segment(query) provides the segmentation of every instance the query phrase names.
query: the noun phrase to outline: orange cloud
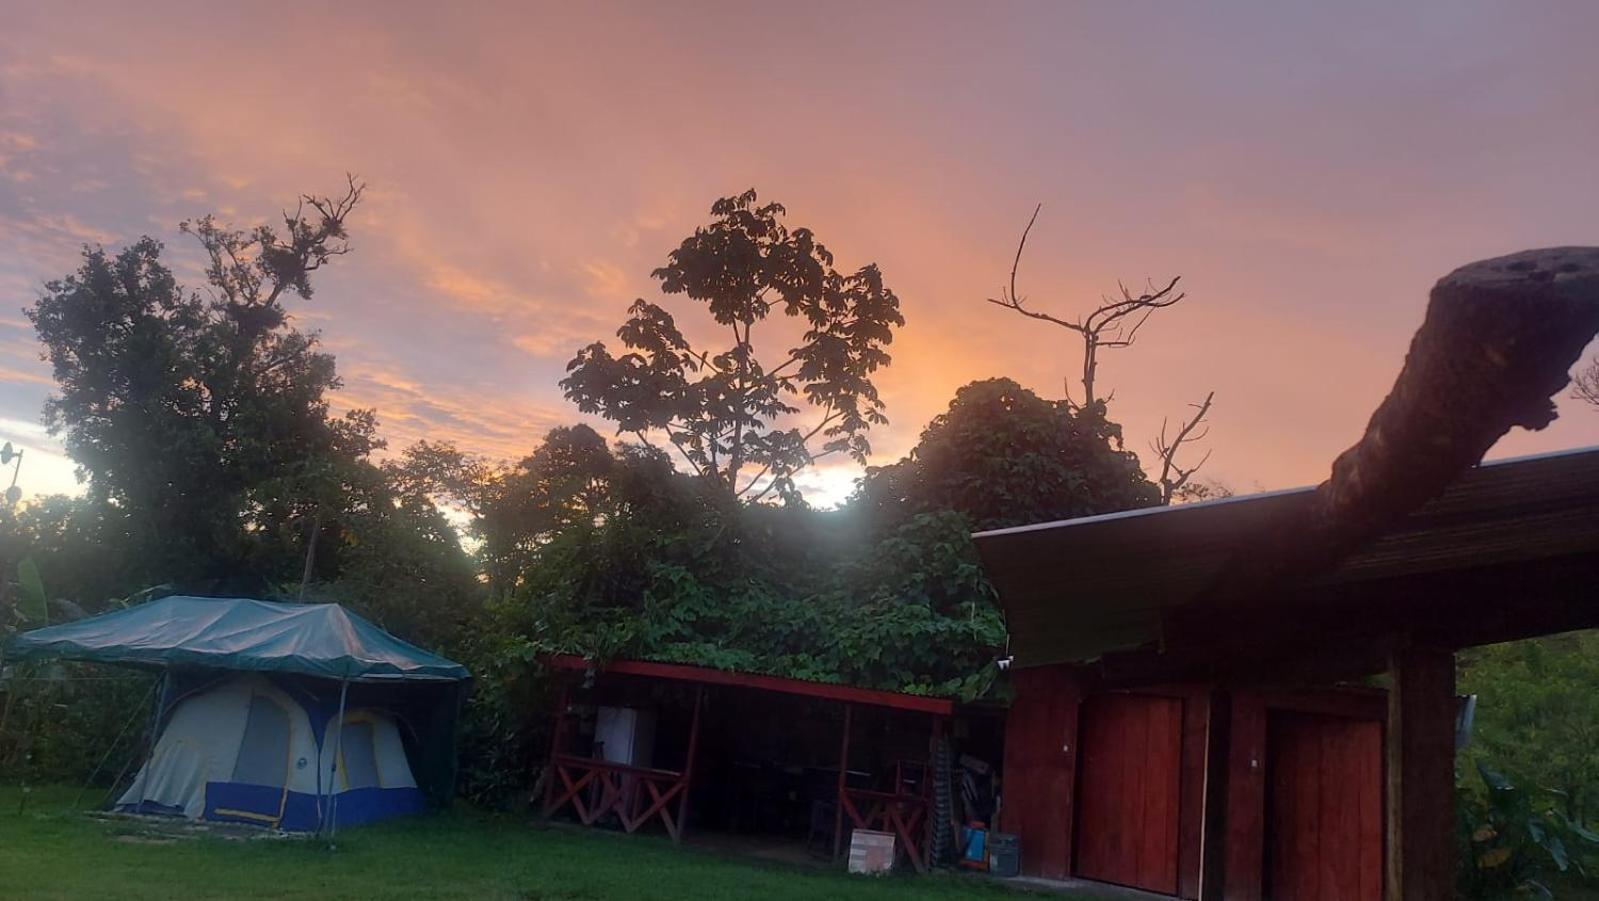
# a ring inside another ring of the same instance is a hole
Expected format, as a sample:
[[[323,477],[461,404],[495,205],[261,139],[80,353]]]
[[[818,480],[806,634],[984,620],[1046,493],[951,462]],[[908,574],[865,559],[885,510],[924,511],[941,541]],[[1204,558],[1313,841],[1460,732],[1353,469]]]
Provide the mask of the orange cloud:
[[[625,10],[476,3],[441,19],[426,5],[395,2],[376,18],[359,9],[239,8],[226,19],[114,5],[85,18],[41,8],[0,35],[0,238],[0,287],[18,293],[70,267],[79,242],[111,242],[208,209],[263,218],[300,191],[333,189],[350,169],[373,186],[352,228],[356,252],[320,275],[317,302],[296,309],[339,352],[347,405],[378,405],[393,443],[439,434],[496,457],[523,454],[549,424],[576,417],[554,384],[574,348],[612,336],[633,296],[656,297],[648,272],[705,218],[711,200],[754,185],[830,245],[844,268],[878,261],[909,319],[879,380],[892,423],[871,436],[882,463],[904,452],[963,382],[1003,374],[1056,398],[1079,365],[1072,337],[981,303],[1007,277],[1018,231],[1036,202],[1046,206],[1023,263],[1021,290],[1038,306],[1071,315],[1122,281],[1182,274],[1191,298],[1150,323],[1136,347],[1108,356],[1101,375],[1135,449],[1211,387],[1217,391],[1211,472],[1242,486],[1316,481],[1391,383],[1432,281],[1459,263],[1529,245],[1578,242],[1590,233],[1599,183],[1588,177],[1599,125],[1590,108],[1599,61],[1583,43],[1599,14],[1577,4],[1505,25],[1497,13],[1464,12],[1443,32],[1427,13],[1395,15],[1382,42],[1331,6],[1242,11],[1045,5],[1002,17],[959,7],[916,18],[888,5],[804,12],[775,30],[757,9],[699,18],[645,5]],[[1599,442],[1599,417],[1565,399],[1555,428],[1507,440],[1518,452]],[[792,63],[799,79],[738,79],[714,62],[728,45]],[[280,85],[284,58],[312,59],[324,92],[260,89],[240,104],[238,85]],[[692,339],[719,339],[680,298],[668,299]],[[757,329],[763,352],[785,348],[793,323]],[[1141,67],[1124,66],[1127,34],[1139,35]]]

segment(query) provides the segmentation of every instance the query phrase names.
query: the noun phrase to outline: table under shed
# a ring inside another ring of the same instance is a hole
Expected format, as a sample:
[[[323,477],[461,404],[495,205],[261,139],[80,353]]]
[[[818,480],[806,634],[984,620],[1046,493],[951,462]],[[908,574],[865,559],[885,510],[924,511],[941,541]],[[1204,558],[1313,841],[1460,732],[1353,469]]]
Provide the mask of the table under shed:
[[[553,655],[545,661],[561,674],[550,757],[544,781],[543,814],[549,817],[567,807],[584,826],[612,816],[625,832],[633,832],[656,820],[674,841],[681,841],[687,826],[692,786],[708,795],[731,787],[735,768],[728,760],[709,767],[704,739],[708,701],[742,702],[753,715],[790,701],[802,701],[784,709],[797,719],[783,722],[785,734],[775,740],[810,744],[825,740],[838,749],[836,758],[805,769],[826,779],[831,803],[831,854],[841,856],[849,829],[871,829],[894,833],[899,852],[919,871],[927,870],[932,823],[931,754],[943,735],[954,708],[952,700],[776,676],[640,660],[614,660],[601,665],[577,656]],[[575,734],[579,695],[594,696],[623,682],[676,688],[693,698],[685,704],[688,726],[674,730],[663,725],[654,743],[677,739],[654,756],[670,760],[667,767],[626,762],[627,755],[580,747]],[[851,768],[852,742],[861,756],[860,719],[868,713],[897,717],[896,723],[924,722],[929,742],[889,764],[885,756],[876,781],[870,785],[867,773]],[[770,809],[756,802],[745,816],[771,819]],[[840,716],[821,715],[832,707]]]

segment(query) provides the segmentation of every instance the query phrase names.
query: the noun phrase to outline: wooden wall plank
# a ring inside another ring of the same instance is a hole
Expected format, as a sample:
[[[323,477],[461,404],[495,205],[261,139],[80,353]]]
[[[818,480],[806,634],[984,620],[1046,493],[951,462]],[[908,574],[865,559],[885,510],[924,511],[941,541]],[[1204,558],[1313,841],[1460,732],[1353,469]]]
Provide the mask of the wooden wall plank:
[[[1264,766],[1266,747],[1266,710],[1263,698],[1256,692],[1239,690],[1233,693],[1232,706],[1228,787],[1226,858],[1226,896],[1229,901],[1261,901],[1263,890],[1264,802],[1265,795]]]
[[[1182,759],[1180,785],[1178,836],[1178,896],[1185,899],[1196,899],[1199,894],[1202,846],[1205,763],[1210,697],[1208,688],[1196,687],[1189,690],[1183,700],[1181,747]]]

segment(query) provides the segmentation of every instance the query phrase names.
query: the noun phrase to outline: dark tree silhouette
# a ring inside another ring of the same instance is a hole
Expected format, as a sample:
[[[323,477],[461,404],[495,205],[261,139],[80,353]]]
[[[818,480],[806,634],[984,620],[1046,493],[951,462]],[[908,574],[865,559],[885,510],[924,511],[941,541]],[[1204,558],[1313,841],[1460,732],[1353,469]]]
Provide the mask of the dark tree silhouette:
[[[198,240],[208,259],[204,295],[182,288],[161,258],[164,246],[147,236],[116,254],[86,247],[79,271],[50,284],[27,312],[53,366],[60,391],[44,405],[47,424],[64,442],[94,498],[124,520],[134,553],[153,578],[224,578],[255,569],[251,538],[272,535],[289,522],[312,523],[305,537],[317,534],[322,500],[343,478],[344,464],[363,457],[377,444],[370,412],[330,420],[325,393],[338,385],[332,357],[318,350],[315,336],[290,328],[286,298],[312,296],[311,273],[349,250],[344,222],[361,198],[363,186],[352,178],[340,198],[305,196],[296,211],[284,213],[282,230],[266,225],[240,231],[223,227],[210,216],[179,226]]]
[[[1174,306],[1186,298],[1186,294],[1177,289],[1181,276],[1174,276],[1161,287],[1151,282],[1142,293],[1135,295],[1124,285],[1118,283],[1119,297],[1102,297],[1102,302],[1087,314],[1071,319],[1027,308],[1027,299],[1017,291],[1017,274],[1027,240],[1041,210],[1041,203],[1035,209],[1021,236],[1013,262],[1008,288],[1002,285],[999,298],[988,298],[987,302],[1009,309],[1036,321],[1045,322],[1074,332],[1082,342],[1081,384],[1084,396],[1081,407],[1088,408],[1106,403],[1096,392],[1100,351],[1133,346],[1142,327],[1156,311]],[[1195,410],[1168,439],[1168,423],[1163,421],[1161,433],[1150,445],[1160,462],[1162,503],[1169,504],[1175,497],[1181,497],[1190,480],[1210,457],[1208,451],[1198,463],[1185,467],[1178,462],[1183,447],[1203,439],[1209,430],[1204,421],[1211,408],[1214,392],[1210,392],[1202,403],[1192,405]],[[1074,403],[1068,385],[1066,402]]]
[[[1085,408],[1042,398],[1007,378],[993,378],[960,387],[947,410],[932,420],[909,455],[896,463],[868,470],[855,502],[880,524],[890,525],[916,514],[955,510],[980,530],[1079,517],[1149,506],[1160,502],[1160,490],[1145,477],[1134,454],[1121,448],[1120,427],[1105,420],[1102,405]]]
[[[822,457],[843,452],[864,463],[869,450],[866,431],[886,421],[872,375],[891,360],[885,349],[903,320],[897,300],[874,263],[847,275],[835,270],[833,254],[806,228],[788,229],[780,203],[758,204],[755,190],[714,203],[711,222],[686,239],[653,274],[667,294],[683,294],[704,305],[716,327],[731,338],[725,349],[714,351],[693,347],[667,309],[639,298],[630,308],[630,318],[616,333],[628,351],[615,357],[602,342],[583,347],[569,364],[562,388],[583,412],[599,414],[646,443],[661,433],[696,473],[719,483],[734,496],[753,502],[772,492],[795,499],[794,473]],[[773,365],[758,356],[752,330],[775,311],[803,320],[808,330]],[[813,411],[814,420],[798,428],[786,425],[804,412],[801,405]]]
[[[1595,357],[1588,366],[1574,377],[1574,396],[1585,401],[1599,409],[1599,357]]]

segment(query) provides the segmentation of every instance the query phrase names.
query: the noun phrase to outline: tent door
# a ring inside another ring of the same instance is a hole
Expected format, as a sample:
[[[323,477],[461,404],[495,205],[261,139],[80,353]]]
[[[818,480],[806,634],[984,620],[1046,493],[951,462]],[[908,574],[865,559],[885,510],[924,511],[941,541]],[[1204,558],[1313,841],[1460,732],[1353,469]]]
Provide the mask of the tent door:
[[[382,787],[382,780],[375,749],[375,735],[374,724],[370,717],[355,715],[346,718],[341,742],[339,767],[341,790]]]
[[[291,763],[289,758],[291,733],[289,713],[272,698],[253,693],[245,728],[230,781],[235,784],[280,789],[272,794],[251,793],[230,806],[218,806],[215,812],[219,815],[276,825],[282,818]]]

